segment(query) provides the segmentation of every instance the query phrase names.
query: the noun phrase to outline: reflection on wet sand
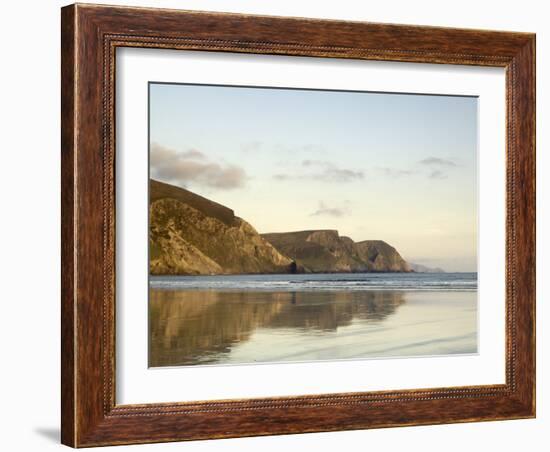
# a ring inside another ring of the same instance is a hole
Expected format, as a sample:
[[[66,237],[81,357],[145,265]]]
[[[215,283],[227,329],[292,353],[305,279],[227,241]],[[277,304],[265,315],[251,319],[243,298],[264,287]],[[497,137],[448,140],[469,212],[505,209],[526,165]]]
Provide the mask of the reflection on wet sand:
[[[384,291],[300,292],[203,291],[193,290],[175,291],[150,289],[150,332],[149,365],[153,367],[198,364],[209,364],[219,362],[236,346],[249,340],[257,329],[285,330],[289,336],[298,338],[304,335],[327,335],[341,327],[350,326],[355,318],[368,323],[378,323],[392,315],[405,301],[403,292]]]

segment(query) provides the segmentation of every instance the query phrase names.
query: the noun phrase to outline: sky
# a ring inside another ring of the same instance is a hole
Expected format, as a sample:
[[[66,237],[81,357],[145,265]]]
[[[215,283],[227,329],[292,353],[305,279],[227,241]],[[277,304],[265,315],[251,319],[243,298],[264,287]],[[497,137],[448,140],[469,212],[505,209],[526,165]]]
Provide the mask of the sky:
[[[476,271],[477,221],[477,97],[334,91],[150,83],[150,177],[185,188],[233,209],[236,215],[251,223],[260,233],[332,228],[356,241],[380,239],[390,243],[409,262],[441,267],[447,271]]]

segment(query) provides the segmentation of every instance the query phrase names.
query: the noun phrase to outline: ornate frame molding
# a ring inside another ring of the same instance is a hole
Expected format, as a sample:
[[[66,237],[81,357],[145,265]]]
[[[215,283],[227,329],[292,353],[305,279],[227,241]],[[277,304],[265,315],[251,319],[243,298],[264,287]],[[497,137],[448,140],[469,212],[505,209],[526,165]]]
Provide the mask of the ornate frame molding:
[[[73,447],[367,428],[534,417],[535,411],[535,37],[531,34],[241,15],[85,5],[77,4],[62,8],[62,392],[62,442]],[[115,405],[115,134],[115,68],[117,47],[137,47],[288,55],[506,67],[507,142],[506,269],[506,384],[500,385],[319,395],[308,396],[141,405]]]

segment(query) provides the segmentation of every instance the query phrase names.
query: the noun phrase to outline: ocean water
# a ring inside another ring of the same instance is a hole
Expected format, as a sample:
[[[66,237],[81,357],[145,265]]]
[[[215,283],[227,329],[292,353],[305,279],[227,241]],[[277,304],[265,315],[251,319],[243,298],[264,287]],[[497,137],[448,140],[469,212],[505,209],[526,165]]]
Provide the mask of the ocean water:
[[[149,321],[149,363],[150,367],[194,365],[248,364],[255,363],[450,355],[477,353],[477,273],[369,273],[354,274],[252,275],[151,277],[150,282]]]
[[[150,285],[151,289],[176,290],[226,290],[287,291],[354,290],[406,290],[410,291],[443,290],[448,291],[477,290],[477,273],[338,273],[336,274],[303,274],[289,275],[285,274],[269,275],[232,275],[210,276],[166,276],[150,278]]]

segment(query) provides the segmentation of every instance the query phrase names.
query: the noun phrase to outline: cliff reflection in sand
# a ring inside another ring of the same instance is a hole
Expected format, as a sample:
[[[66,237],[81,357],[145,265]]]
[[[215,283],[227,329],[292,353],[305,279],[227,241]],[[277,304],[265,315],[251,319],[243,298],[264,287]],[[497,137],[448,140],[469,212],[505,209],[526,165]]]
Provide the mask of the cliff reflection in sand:
[[[318,341],[336,336],[338,328],[350,326],[354,320],[360,320],[362,324],[377,324],[393,314],[405,300],[403,291],[389,291],[272,292],[185,290],[168,290],[150,289],[150,336],[149,363],[151,367],[233,362],[230,357],[233,349],[251,339],[255,332],[268,330],[283,338],[287,346],[278,344],[284,357],[284,348],[288,348],[288,360],[292,360],[291,353],[300,348],[300,343],[307,337],[314,337]],[[267,342],[254,349],[258,352],[256,356],[250,355],[244,362],[262,362],[262,347],[268,348],[274,345]]]

